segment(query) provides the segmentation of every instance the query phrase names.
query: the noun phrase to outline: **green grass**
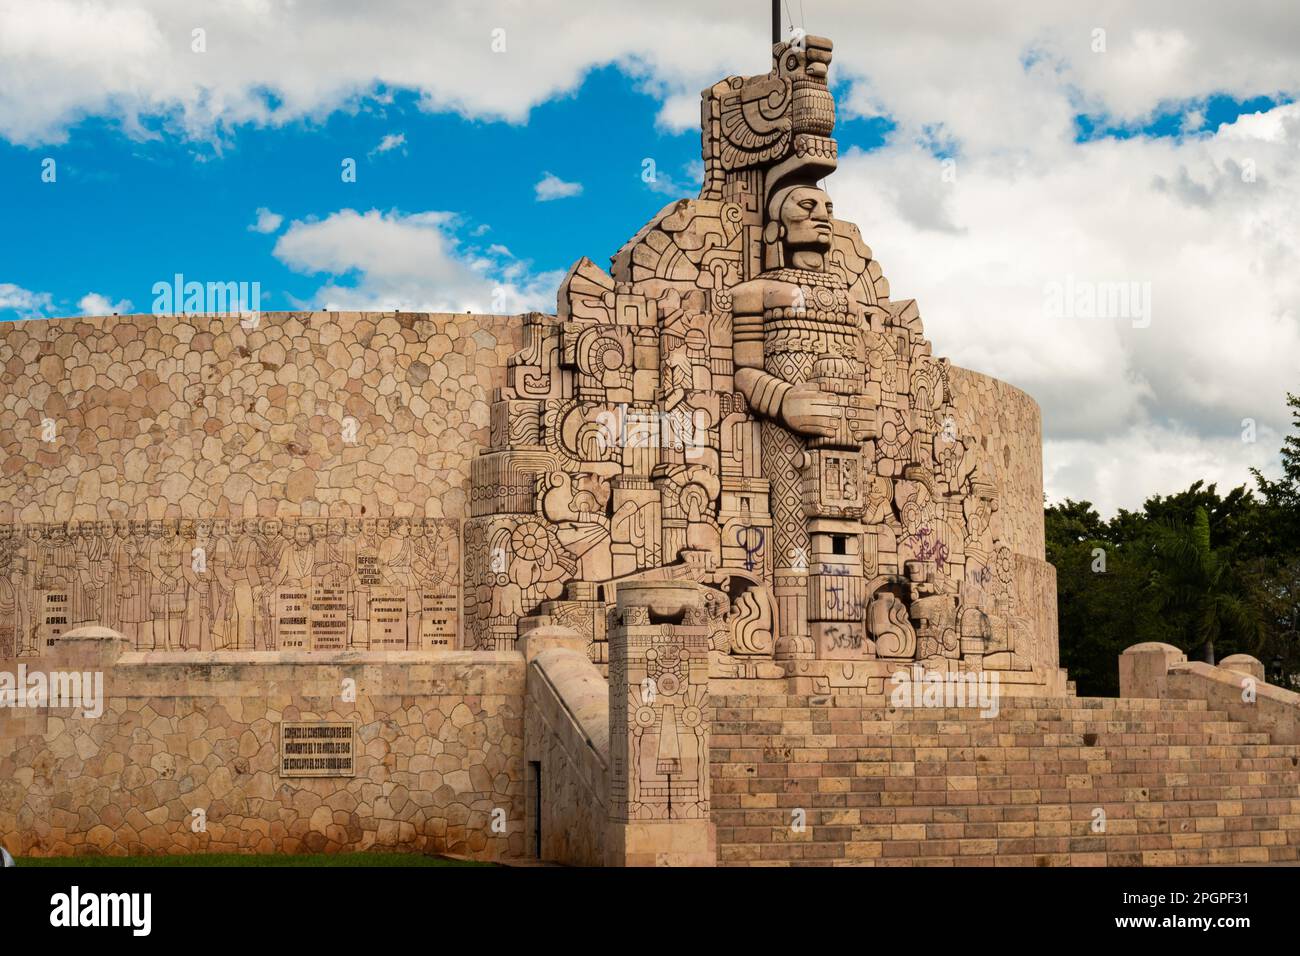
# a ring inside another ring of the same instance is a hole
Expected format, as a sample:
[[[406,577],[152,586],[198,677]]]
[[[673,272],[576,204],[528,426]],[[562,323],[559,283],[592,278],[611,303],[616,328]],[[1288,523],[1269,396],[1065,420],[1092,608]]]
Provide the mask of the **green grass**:
[[[410,853],[365,853],[274,855],[214,853],[206,854],[117,857],[97,855],[91,856],[28,858],[16,860],[17,866],[57,867],[410,867],[487,866],[491,864]]]

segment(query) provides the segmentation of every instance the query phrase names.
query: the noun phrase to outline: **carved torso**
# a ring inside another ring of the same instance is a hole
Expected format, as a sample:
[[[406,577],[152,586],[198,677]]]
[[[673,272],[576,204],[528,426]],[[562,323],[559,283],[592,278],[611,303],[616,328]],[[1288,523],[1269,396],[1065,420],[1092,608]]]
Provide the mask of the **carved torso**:
[[[865,348],[861,320],[849,296],[846,283],[838,274],[785,268],[764,273],[758,281],[765,284],[762,315],[765,371],[793,384],[831,377],[845,382],[846,390],[859,391],[850,383],[862,381],[865,369]]]

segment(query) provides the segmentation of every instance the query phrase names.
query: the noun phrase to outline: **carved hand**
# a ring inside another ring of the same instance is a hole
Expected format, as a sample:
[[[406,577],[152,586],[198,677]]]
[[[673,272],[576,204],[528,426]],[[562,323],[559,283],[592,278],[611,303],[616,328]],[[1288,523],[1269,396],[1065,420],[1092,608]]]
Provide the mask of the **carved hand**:
[[[841,415],[839,406],[833,396],[810,384],[800,384],[793,387],[784,395],[780,410],[780,417],[790,429],[804,435],[830,437],[835,434]]]

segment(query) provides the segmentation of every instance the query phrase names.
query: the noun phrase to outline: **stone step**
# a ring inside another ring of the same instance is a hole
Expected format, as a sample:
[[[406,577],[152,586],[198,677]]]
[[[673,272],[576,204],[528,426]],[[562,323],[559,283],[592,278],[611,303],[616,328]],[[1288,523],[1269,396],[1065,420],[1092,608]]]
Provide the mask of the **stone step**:
[[[1295,795],[1296,787],[1273,784],[1207,784],[1196,786],[1166,783],[1159,786],[1103,787],[1075,790],[1065,787],[1017,787],[998,790],[934,791],[824,791],[811,787],[793,787],[779,791],[721,791],[715,793],[714,807],[719,810],[774,806],[788,810],[801,809],[808,813],[814,810],[866,809],[947,810],[985,808],[992,806],[1011,808],[1056,804],[1095,808],[1099,806],[1151,806],[1182,803],[1237,806],[1257,800],[1288,800]],[[1143,810],[1144,813],[1162,813],[1162,810]]]
[[[1271,743],[1270,736],[1197,700],[1003,698],[997,717],[982,717],[978,708],[892,708],[877,699],[763,695],[715,697],[711,749],[713,819],[718,828],[719,862],[782,865],[1007,865],[1131,865],[1293,862],[1300,851],[1300,746]],[[1106,833],[1091,833],[1096,808],[1106,811]],[[797,835],[789,825],[796,809],[805,815],[806,829]]]
[[[876,764],[879,770],[864,771],[861,764],[825,764],[812,762],[789,769],[787,765],[773,765],[760,762],[724,764],[715,775],[715,779],[789,780],[802,779],[856,780],[861,779],[912,779],[921,781],[950,780],[948,789],[969,789],[975,786],[962,786],[973,780],[1058,781],[1068,789],[1075,789],[1093,782],[1131,782],[1128,778],[1177,775],[1180,779],[1200,779],[1217,774],[1272,774],[1272,780],[1223,780],[1223,784],[1274,782],[1285,784],[1289,775],[1294,786],[1294,766],[1288,757],[1253,757],[1248,758],[1187,759],[1166,761],[1134,760],[1116,760],[1078,766],[1067,766],[1060,762],[992,764],[965,763],[950,769],[934,764]],[[978,788],[992,788],[991,784],[978,783]]]
[[[1189,713],[1210,709],[1204,699],[1134,698],[1063,698],[1005,697],[1000,700],[1000,710],[1070,710],[1135,712],[1152,711]],[[851,696],[820,697],[809,695],[769,695],[724,694],[711,696],[710,705],[716,708],[753,709],[758,708],[848,709],[869,710],[940,710],[945,708],[893,708],[886,697],[867,698]],[[979,708],[949,708],[978,712]]]
[[[1071,821],[1091,823],[1094,809],[1080,804],[1040,801],[1036,803],[991,803],[920,807],[869,805],[821,807],[803,805],[809,821],[881,823],[936,823],[1046,821],[1058,825]],[[1300,796],[1293,793],[1285,796],[1225,799],[1122,801],[1104,806],[1112,820],[1136,820],[1140,829],[1142,821],[1168,819],[1179,816],[1277,816],[1284,826],[1300,826]],[[800,804],[798,800],[777,798],[739,809],[786,813]]]
[[[991,722],[978,724],[925,722],[892,724],[884,721],[862,721],[851,723],[782,723],[758,721],[719,721],[712,724],[712,735],[723,736],[820,737],[833,740],[836,736],[927,737],[947,737],[969,743],[1009,736],[1051,735],[1098,736],[1152,735],[1259,734],[1247,722],[1219,719],[1197,723],[1169,723],[1162,721],[1088,724],[1080,721],[1042,722],[1035,724],[1018,724]]]
[[[1251,827],[1230,831],[1174,831],[1133,834],[1090,834],[1078,836],[994,835],[964,835],[958,828],[944,827],[939,834],[925,836],[881,837],[868,833],[858,836],[846,836],[830,831],[816,835],[811,829],[782,840],[767,839],[765,834],[753,835],[747,830],[719,827],[719,845],[746,847],[778,846],[787,852],[773,851],[768,858],[781,856],[800,857],[810,847],[857,845],[878,848],[880,856],[903,855],[963,855],[971,852],[980,855],[996,852],[1019,853],[1064,852],[1125,852],[1166,849],[1190,849],[1250,846],[1285,846],[1300,847],[1300,843],[1290,842],[1289,834],[1267,818],[1251,820]],[[904,832],[913,828],[900,827]]]
[[[1109,723],[1175,723],[1196,726],[1205,722],[1215,722],[1231,719],[1221,710],[1207,710],[1172,712],[1150,711],[1097,711],[1066,709],[1050,711],[1039,709],[1020,711],[1004,708],[995,715],[986,715],[975,708],[912,708],[889,711],[876,708],[731,708],[715,707],[712,713],[713,720],[719,722],[750,722],[768,724],[850,724],[871,722],[895,725],[933,724],[997,725],[1011,723],[1048,723],[1079,722],[1097,725]]]
[[[1021,712],[1002,710],[995,716],[982,716],[979,711],[968,709],[914,708],[889,712],[868,708],[849,708],[821,711],[810,709],[715,708],[711,716],[715,722],[850,724],[872,722],[896,725],[928,724],[995,725],[1010,723],[1082,723],[1098,726],[1114,723],[1160,723],[1198,725],[1208,722],[1219,722],[1230,719],[1223,711],[1211,710],[1177,712],[1139,711],[1126,712],[1110,711],[1063,710],[1050,712],[1038,710]]]
[[[946,807],[805,807],[804,820],[810,831],[822,827],[889,827],[899,825],[999,827],[1004,824],[1016,824],[1016,832],[987,832],[980,835],[1026,835],[1026,828],[1040,827],[1040,835],[1090,835],[1096,808],[1078,804],[1044,803],[1024,805],[977,805]],[[1225,824],[1214,820],[1270,819],[1275,827],[1286,829],[1300,827],[1300,797],[1278,797],[1253,799],[1165,801],[1104,805],[1108,833],[1165,832],[1172,827],[1184,832],[1250,829],[1246,824]],[[794,807],[770,807],[714,808],[713,818],[720,827],[764,827],[784,831],[790,829]],[[1188,821],[1201,821],[1202,825],[1184,824]],[[937,830],[932,836],[951,835]]]
[[[1057,841],[1034,842],[1032,851],[1023,849],[1023,843],[999,842],[993,853],[988,851],[988,841],[956,841],[955,854],[953,841],[930,841],[911,846],[904,844],[848,843],[809,844],[794,850],[774,844],[720,844],[717,852],[719,866],[925,866],[948,867],[1001,866],[1192,866],[1279,863],[1292,863],[1300,859],[1300,846],[1273,842],[1239,846],[1130,849],[1113,848],[1118,844],[1108,844],[1102,849],[1059,850]]]
[[[994,737],[963,740],[956,734],[947,744],[942,736],[869,734],[843,735],[745,734],[722,734],[713,747],[720,753],[730,750],[791,751],[862,751],[861,759],[888,759],[878,756],[882,750],[892,752],[901,759],[909,752],[937,755],[945,751],[948,756],[965,751],[977,753],[983,759],[993,759],[999,750],[1051,756],[1057,751],[1069,751],[1068,756],[1100,757],[1109,752],[1124,750],[1134,754],[1145,748],[1165,757],[1190,753],[1190,748],[1233,748],[1268,745],[1271,737],[1263,731],[1236,731],[1212,734],[1133,734],[1091,737],[1083,734],[1037,735],[998,735]]]

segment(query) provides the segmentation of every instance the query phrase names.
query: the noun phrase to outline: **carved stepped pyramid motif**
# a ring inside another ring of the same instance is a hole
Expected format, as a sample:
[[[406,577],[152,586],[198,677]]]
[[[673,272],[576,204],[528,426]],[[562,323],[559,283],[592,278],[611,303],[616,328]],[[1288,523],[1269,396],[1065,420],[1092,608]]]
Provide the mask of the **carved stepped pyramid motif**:
[[[897,708],[865,705],[853,697],[731,695],[717,699],[712,734],[712,803],[720,865],[1183,865],[1296,861],[1300,852],[1300,792],[1295,785],[1300,746],[1279,744],[1199,700],[1070,698],[1005,700],[997,717],[982,717],[976,708]]]
[[[559,623],[588,636],[592,661],[608,665],[607,620],[621,584],[647,580],[689,580],[706,586],[711,677],[718,680],[766,679],[797,690],[881,693],[897,662],[918,660],[939,671],[998,671],[1008,692],[1060,693],[1066,686],[1057,662],[1054,570],[1043,559],[1039,411],[1026,395],[932,356],[915,301],[891,299],[889,283],[855,224],[836,218],[820,182],[836,170],[835,109],[826,83],[832,43],[810,37],[776,45],[770,74],[724,79],[703,93],[701,133],[706,174],[701,194],[668,205],[614,256],[609,273],[585,257],[574,264],[559,290],[557,316],[529,315],[526,347],[512,358],[492,410],[491,446],[473,464],[471,514],[465,525],[465,640],[470,648],[505,650],[531,629]]]

